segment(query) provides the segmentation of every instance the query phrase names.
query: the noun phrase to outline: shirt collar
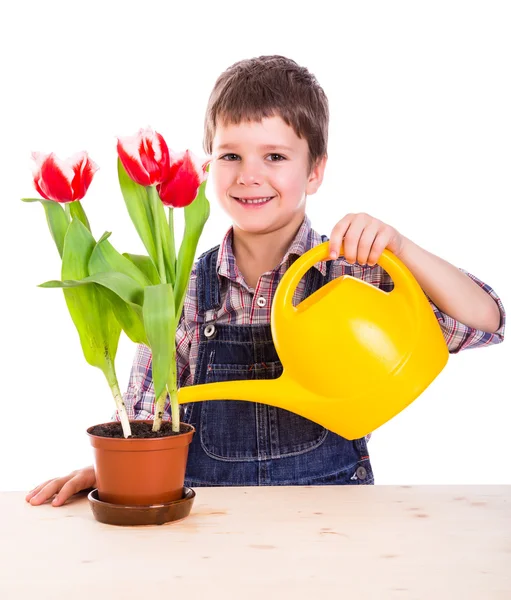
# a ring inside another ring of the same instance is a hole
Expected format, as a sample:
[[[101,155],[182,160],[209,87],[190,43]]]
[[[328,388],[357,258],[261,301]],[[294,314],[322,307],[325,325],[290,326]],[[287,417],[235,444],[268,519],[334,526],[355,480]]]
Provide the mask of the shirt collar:
[[[304,220],[290,246],[277,269],[284,271],[300,256],[312,248],[322,243],[322,239],[320,235],[312,229],[310,220],[306,215]],[[242,283],[243,279],[237,267],[232,248],[232,240],[233,228],[231,227],[225,235],[220,246],[217,262],[217,273],[233,281],[238,281]],[[323,261],[313,266],[319,270],[323,276],[326,274],[326,262]]]

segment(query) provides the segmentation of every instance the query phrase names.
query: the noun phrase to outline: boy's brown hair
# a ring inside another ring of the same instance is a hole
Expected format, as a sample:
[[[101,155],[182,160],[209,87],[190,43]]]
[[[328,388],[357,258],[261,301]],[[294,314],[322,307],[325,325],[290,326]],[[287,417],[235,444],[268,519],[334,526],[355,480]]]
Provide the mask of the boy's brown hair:
[[[238,124],[243,121],[251,121],[260,122],[264,117],[280,116],[287,125],[291,126],[298,137],[307,139],[309,150],[309,169],[313,168],[317,161],[327,154],[329,112],[327,97],[315,77],[305,68],[300,66],[293,60],[280,56],[263,56],[236,62],[219,76],[210,95],[205,117],[204,140],[204,149],[209,156],[212,152],[212,144],[217,124],[220,119],[227,124]]]

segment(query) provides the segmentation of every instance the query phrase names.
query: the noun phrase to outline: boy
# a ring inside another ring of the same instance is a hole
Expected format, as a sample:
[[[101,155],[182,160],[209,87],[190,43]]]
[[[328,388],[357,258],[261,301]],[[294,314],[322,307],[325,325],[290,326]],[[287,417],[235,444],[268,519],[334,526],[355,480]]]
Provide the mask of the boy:
[[[209,190],[234,222],[220,246],[205,253],[194,266],[177,338],[180,386],[230,379],[278,378],[282,368],[273,345],[269,323],[272,298],[280,278],[295,258],[324,240],[312,229],[305,213],[306,198],[320,188],[327,159],[328,102],[316,79],[305,69],[285,57],[267,56],[236,63],[218,78],[210,98],[205,121],[205,151],[211,156]],[[187,486],[230,485],[368,484],[374,483],[365,438],[350,442],[297,415],[273,407],[241,401],[213,401],[184,406],[183,420],[192,423],[197,430],[190,448],[186,478]],[[332,279],[348,273],[390,292],[393,283],[376,262],[386,247],[407,265],[429,298],[451,353],[467,348],[502,342],[505,317],[502,304],[492,288],[414,244],[390,226],[366,214],[350,214],[340,219],[330,234],[331,260],[314,266],[304,277],[294,296],[297,303]],[[141,345],[137,351],[125,400],[130,418],[145,419],[155,414],[150,351]],[[36,506],[53,497],[53,506],[62,505],[72,494],[95,485],[93,467],[88,467],[42,484],[27,495],[27,500]],[[343,257],[338,256],[343,243]]]

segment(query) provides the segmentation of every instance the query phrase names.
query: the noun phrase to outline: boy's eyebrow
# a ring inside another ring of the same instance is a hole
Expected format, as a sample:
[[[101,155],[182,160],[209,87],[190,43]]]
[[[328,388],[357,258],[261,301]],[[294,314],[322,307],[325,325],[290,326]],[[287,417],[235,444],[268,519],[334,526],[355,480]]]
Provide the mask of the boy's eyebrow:
[[[264,150],[284,150],[289,152],[293,152],[293,148],[285,145],[266,144],[258,146],[259,149]],[[218,150],[233,149],[237,148],[239,144],[233,143],[226,143],[218,146]]]

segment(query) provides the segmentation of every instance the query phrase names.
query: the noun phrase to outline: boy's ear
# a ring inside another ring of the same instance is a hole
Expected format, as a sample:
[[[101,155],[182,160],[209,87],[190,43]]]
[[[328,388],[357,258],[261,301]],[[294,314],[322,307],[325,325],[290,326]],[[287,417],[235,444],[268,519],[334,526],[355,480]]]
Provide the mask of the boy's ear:
[[[308,180],[306,191],[306,195],[311,195],[317,192],[323,180],[324,172],[326,167],[327,159],[327,155],[325,155],[316,162],[311,171],[309,175]]]

